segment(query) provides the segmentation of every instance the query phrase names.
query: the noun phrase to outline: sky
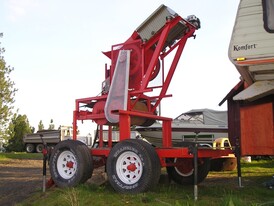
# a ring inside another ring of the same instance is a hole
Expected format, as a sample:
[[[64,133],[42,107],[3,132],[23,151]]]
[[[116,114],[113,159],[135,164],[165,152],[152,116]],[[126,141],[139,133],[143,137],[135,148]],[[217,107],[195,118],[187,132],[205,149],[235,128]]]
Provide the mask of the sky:
[[[228,59],[228,48],[238,6],[239,0],[157,0],[103,0],[99,1],[89,0],[1,0],[0,5],[0,33],[4,33],[0,45],[5,48],[4,58],[7,64],[14,68],[11,77],[18,89],[15,99],[15,108],[19,110],[19,114],[26,114],[31,125],[37,129],[40,119],[47,128],[52,118],[55,126],[72,124],[72,116],[75,105],[75,99],[95,96],[99,94],[104,77],[105,63],[110,63],[107,57],[103,56],[102,51],[109,51],[114,44],[122,43],[129,38],[133,32],[148,16],[162,4],[167,6],[183,17],[194,14],[201,20],[201,28],[196,33],[196,39],[190,38],[184,50],[167,93],[174,96],[162,100],[161,111],[162,116],[175,118],[181,113],[194,109],[207,108],[219,110],[227,110],[226,102],[221,107],[217,105],[239,81],[240,76],[235,67]],[[89,123],[84,124],[78,123],[82,135],[93,133],[94,125]]]

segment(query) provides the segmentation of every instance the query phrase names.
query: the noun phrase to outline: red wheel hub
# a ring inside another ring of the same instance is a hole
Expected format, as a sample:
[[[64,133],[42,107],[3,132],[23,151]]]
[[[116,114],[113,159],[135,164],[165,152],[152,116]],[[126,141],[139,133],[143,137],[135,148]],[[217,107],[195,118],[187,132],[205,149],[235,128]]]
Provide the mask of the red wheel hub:
[[[176,161],[176,167],[181,173],[186,174],[192,171],[194,167],[193,162],[193,160],[191,159],[186,159],[178,158]]]
[[[68,161],[70,162],[67,162],[66,167],[71,168],[73,168],[74,163],[72,161]]]
[[[127,169],[130,171],[134,172],[137,168],[135,165],[136,164],[131,163],[131,164],[127,166]]]

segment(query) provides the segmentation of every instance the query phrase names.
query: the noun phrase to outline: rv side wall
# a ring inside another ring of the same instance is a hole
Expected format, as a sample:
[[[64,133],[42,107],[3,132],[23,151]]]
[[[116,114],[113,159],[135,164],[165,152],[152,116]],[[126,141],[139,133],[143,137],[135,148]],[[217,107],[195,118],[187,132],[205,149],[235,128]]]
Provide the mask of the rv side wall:
[[[229,50],[229,57],[233,64],[238,65],[237,58],[245,58],[246,60],[255,59],[270,58],[270,57],[274,58],[274,33],[271,33],[264,28],[263,7],[262,0],[242,0],[239,5],[235,23],[230,43]]]

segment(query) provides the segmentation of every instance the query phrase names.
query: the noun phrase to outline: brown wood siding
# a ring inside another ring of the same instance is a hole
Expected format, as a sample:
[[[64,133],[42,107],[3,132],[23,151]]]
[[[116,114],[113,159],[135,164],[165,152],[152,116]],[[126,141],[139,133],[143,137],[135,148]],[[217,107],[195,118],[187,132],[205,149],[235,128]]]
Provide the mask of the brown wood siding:
[[[241,106],[240,110],[241,142],[241,151],[242,155],[274,155],[274,135],[273,129],[274,131],[273,122],[273,102],[267,102],[265,103]]]
[[[236,146],[236,142],[239,140],[240,136],[240,116],[239,107],[240,109],[239,103],[238,101],[234,101],[231,99],[229,100],[228,101],[228,134],[230,141],[233,146]]]

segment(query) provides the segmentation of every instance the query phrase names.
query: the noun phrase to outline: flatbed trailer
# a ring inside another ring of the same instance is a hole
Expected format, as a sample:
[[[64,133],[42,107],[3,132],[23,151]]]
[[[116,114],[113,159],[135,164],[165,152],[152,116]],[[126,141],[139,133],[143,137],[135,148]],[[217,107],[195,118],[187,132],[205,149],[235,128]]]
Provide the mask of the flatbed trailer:
[[[200,28],[200,20],[194,15],[189,16],[185,19],[166,6],[162,5],[135,30],[128,40],[121,44],[113,45],[110,52],[103,52],[111,61],[110,67],[105,66],[105,80],[102,85],[101,95],[87,98],[76,99],[73,117],[73,141],[63,141],[55,147],[50,159],[50,168],[52,179],[58,187],[70,187],[84,182],[92,176],[93,169],[105,165],[109,182],[116,191],[123,193],[138,193],[146,191],[158,183],[161,172],[161,167],[166,167],[168,173],[174,181],[180,184],[192,184],[196,185],[206,177],[210,167],[209,162],[210,158],[226,156],[233,151],[229,148],[205,148],[195,142],[177,147],[172,146],[171,119],[157,115],[157,109],[162,99],[173,95],[166,93],[186,43],[189,38],[196,36],[195,31]],[[135,125],[146,126],[153,124],[156,120],[162,122],[162,147],[155,147],[143,140],[130,138],[131,127]],[[99,142],[98,147],[89,149],[77,140],[77,121],[93,120],[99,127]],[[111,133],[113,126],[119,127],[120,141],[113,146]],[[168,69],[164,66],[165,58],[171,53],[175,55]],[[103,135],[104,127],[108,127],[108,144],[104,144]],[[159,78],[161,83],[155,86],[150,84],[155,78]]]

